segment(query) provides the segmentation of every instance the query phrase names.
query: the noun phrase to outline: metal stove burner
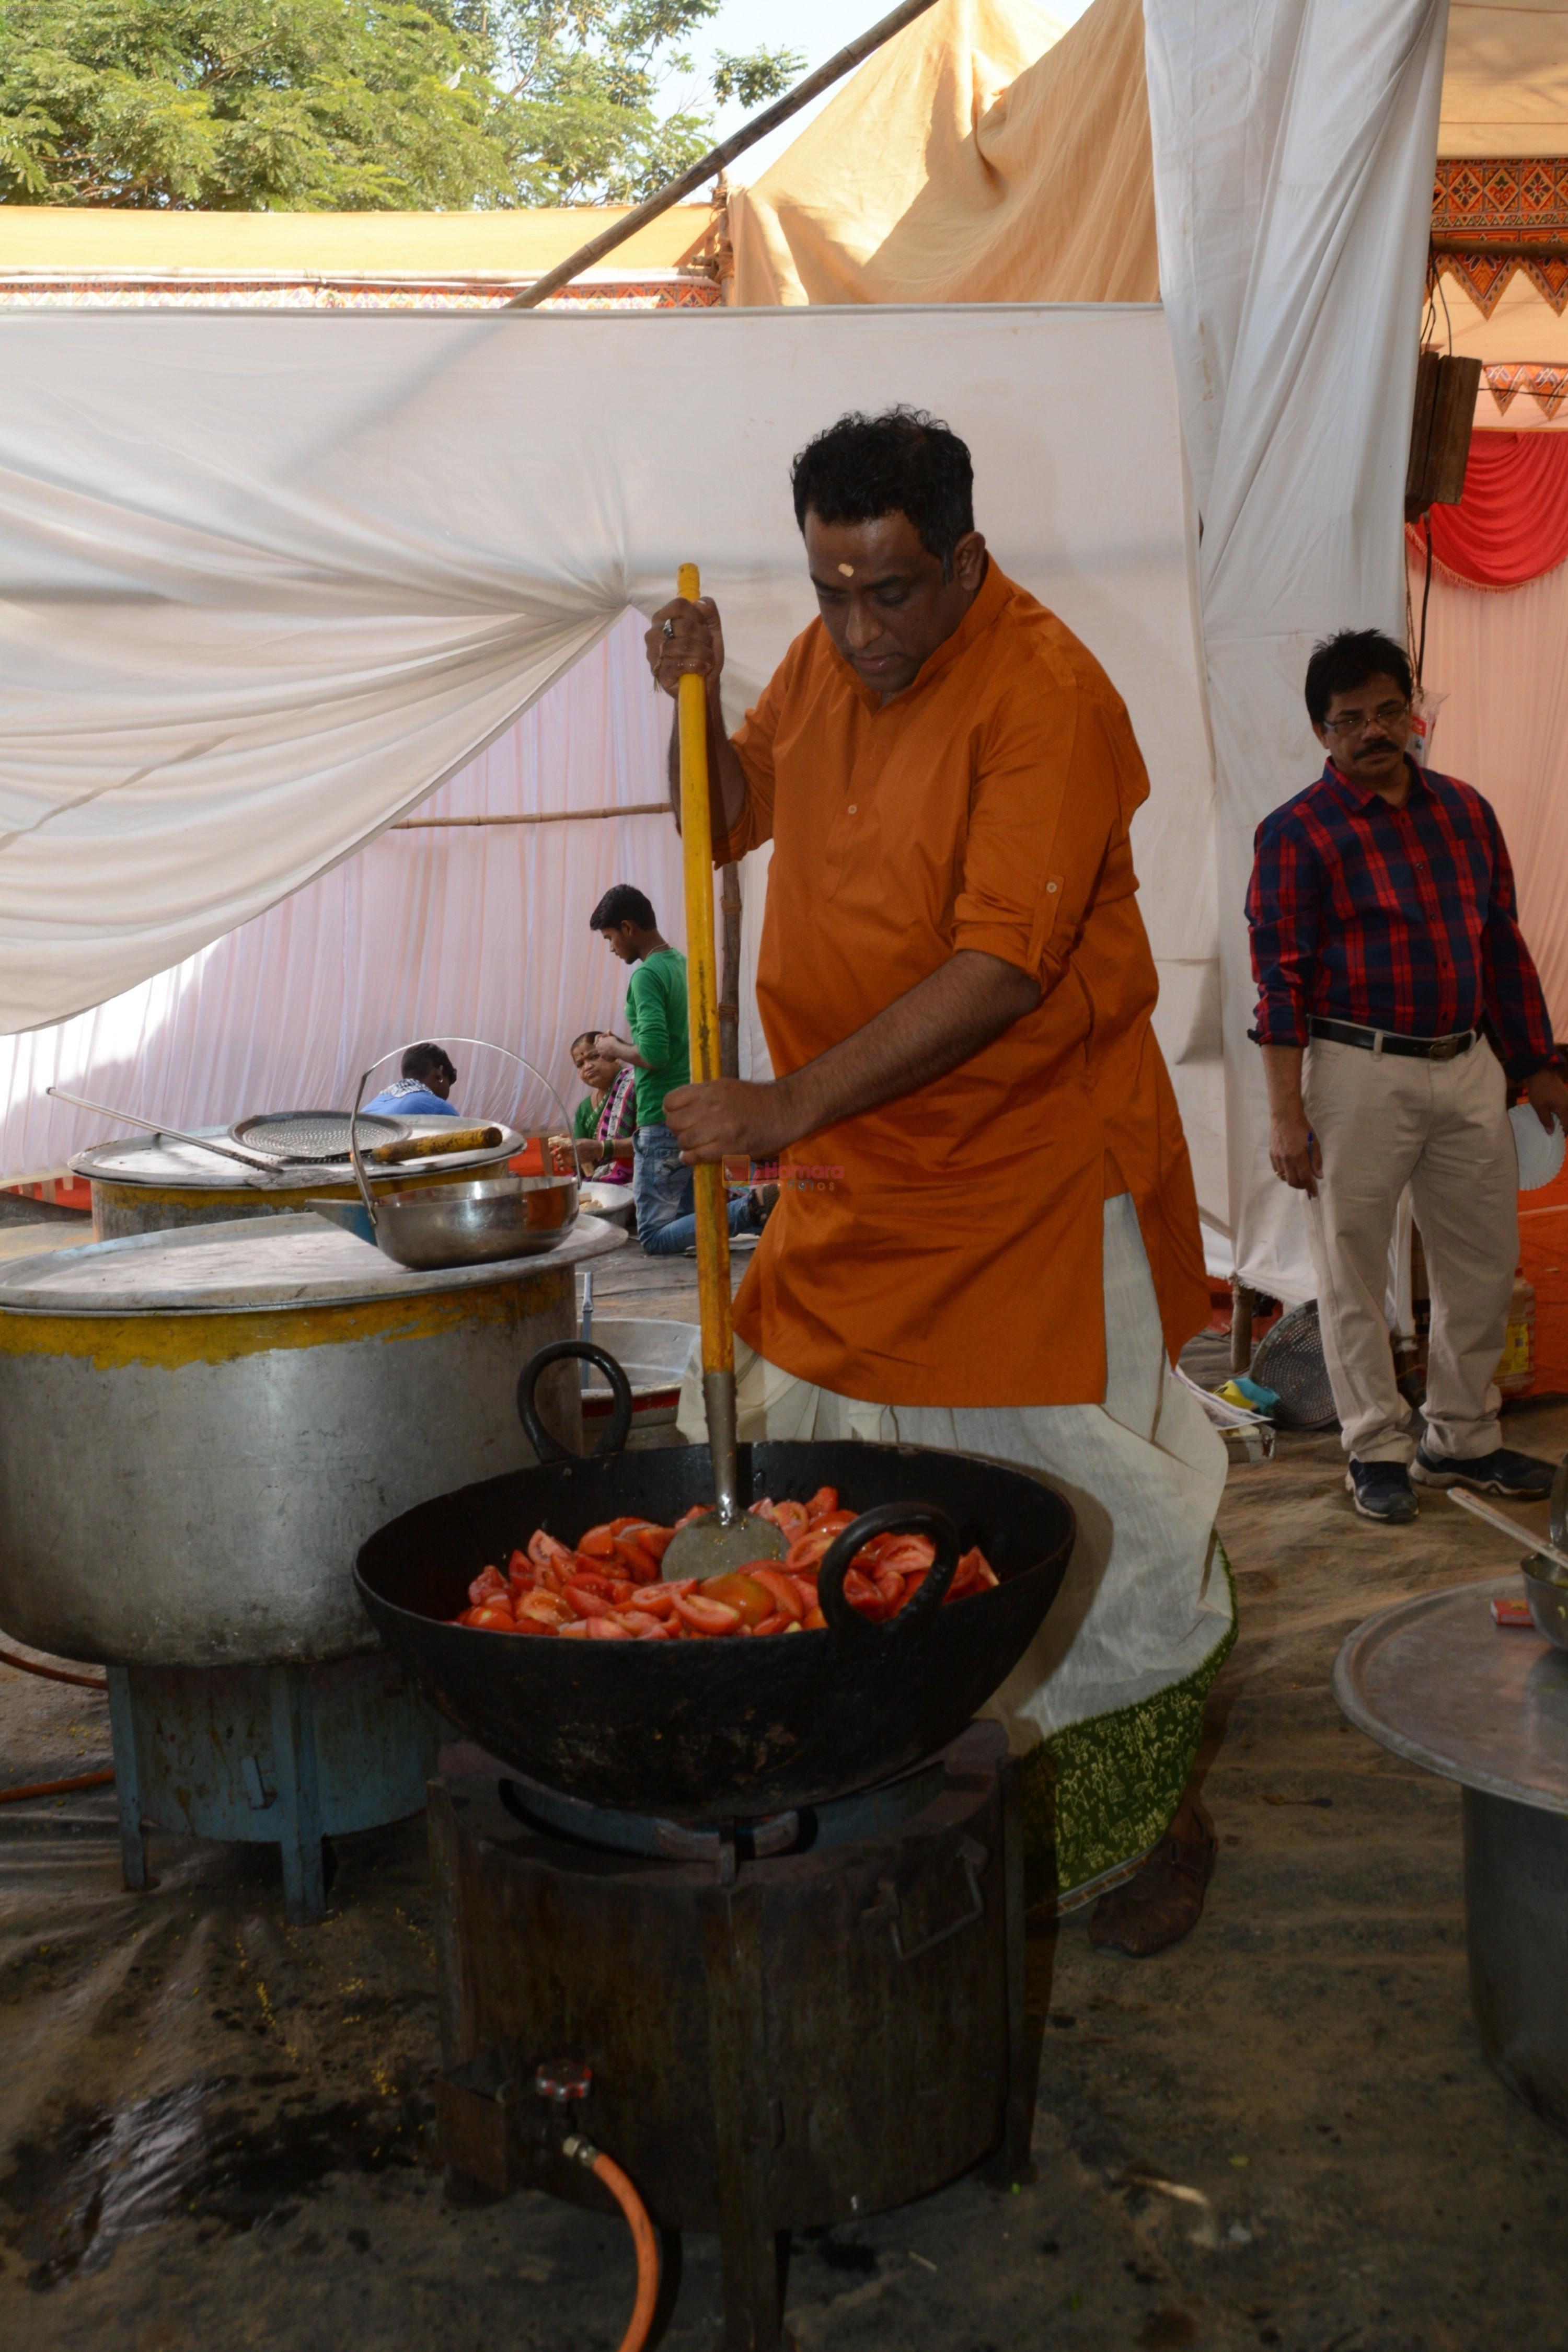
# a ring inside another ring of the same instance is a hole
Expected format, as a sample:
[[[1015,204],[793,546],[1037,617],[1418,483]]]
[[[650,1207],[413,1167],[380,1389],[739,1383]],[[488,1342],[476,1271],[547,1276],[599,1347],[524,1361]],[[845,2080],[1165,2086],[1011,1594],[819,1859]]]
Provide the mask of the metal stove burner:
[[[816,1806],[713,1825],[632,1814],[575,1799],[520,1775],[500,1781],[500,1801],[522,1825],[602,1850],[689,1862],[710,1862],[726,1881],[733,1878],[738,1863],[840,1845],[890,1830],[929,1804],[942,1787],[947,1767],[940,1755],[876,1787]]]
[[[694,1860],[658,1839],[699,1840],[687,1826],[617,1816],[526,1783],[477,1777],[434,1784],[429,1811],[439,1926],[444,2071],[436,2089],[439,2146],[452,2170],[500,2191],[526,2186],[611,2210],[600,2184],[567,2154],[566,2138],[582,2132],[629,2173],[659,2228],[716,2231],[723,2256],[726,2352],[778,2352],[789,2234],[901,2206],[987,2160],[998,2182],[1018,2179],[1026,2164],[1035,2093],[1024,2007],[1024,1903],[1016,1774],[1001,1728],[982,1722],[904,1779],[814,1811],[721,1827]],[[574,2098],[533,2095],[540,2066]],[[790,1835],[790,1851],[764,1853],[769,1838]]]

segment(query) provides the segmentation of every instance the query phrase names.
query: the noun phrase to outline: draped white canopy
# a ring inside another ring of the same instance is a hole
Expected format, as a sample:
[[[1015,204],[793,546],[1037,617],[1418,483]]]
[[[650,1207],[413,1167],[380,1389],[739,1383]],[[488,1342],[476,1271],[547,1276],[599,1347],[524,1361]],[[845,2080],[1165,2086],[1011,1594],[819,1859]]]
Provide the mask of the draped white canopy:
[[[19,1031],[121,997],[97,1015],[14,1042],[3,1174],[50,1164],[104,1127],[38,1102],[50,1077],[110,1076],[127,1108],[178,1121],[339,1097],[372,1052],[444,1026],[528,1042],[565,1079],[564,1045],[606,999],[603,950],[584,927],[590,890],[613,878],[643,880],[676,931],[674,864],[660,820],[374,836],[448,775],[467,809],[591,807],[655,797],[666,713],[647,681],[626,607],[654,608],[690,555],[723,608],[735,715],[813,610],[788,495],[791,453],[840,410],[907,399],[949,418],[974,450],[978,515],[1003,567],[1058,608],[1100,656],[1131,705],[1155,787],[1136,836],[1146,915],[1164,971],[1163,1027],[1216,1232],[1226,1223],[1218,1142],[1212,799],[1192,596],[1193,558],[1170,349],[1157,309],[1097,307],[456,318],[416,314],[38,313],[0,317],[0,1026]]]

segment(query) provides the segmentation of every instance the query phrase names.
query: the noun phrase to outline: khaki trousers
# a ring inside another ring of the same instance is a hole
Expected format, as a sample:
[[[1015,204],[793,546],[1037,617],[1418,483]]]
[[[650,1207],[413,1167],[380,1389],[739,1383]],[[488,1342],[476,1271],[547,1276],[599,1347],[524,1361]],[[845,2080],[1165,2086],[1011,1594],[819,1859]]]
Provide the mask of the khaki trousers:
[[[1425,1441],[1430,1452],[1453,1459],[1478,1456],[1500,1444],[1495,1370],[1501,1356],[1519,1247],[1517,1162],[1501,1067],[1485,1040],[1448,1062],[1396,1056],[1314,1038],[1304,1054],[1302,1099],[1323,1159],[1318,1198],[1306,1205],[1326,1362],[1347,1454],[1363,1462],[1411,1460],[1415,1451],[1408,1408],[1398,1391],[1384,1307],[1390,1244],[1400,1193],[1409,1184],[1430,1280],[1431,1314]]]

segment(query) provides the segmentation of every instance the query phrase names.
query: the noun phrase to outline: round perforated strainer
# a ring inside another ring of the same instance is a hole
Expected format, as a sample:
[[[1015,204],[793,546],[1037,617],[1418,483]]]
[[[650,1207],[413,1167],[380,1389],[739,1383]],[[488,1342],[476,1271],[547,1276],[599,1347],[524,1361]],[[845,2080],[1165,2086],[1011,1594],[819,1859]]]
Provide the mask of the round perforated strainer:
[[[1276,1391],[1281,1402],[1274,1417],[1279,1426],[1305,1430],[1325,1428],[1335,1424],[1337,1414],[1326,1368],[1316,1300],[1289,1309],[1263,1338],[1254,1354],[1249,1374],[1254,1382]]]
[[[301,1160],[330,1162],[350,1159],[350,1113],[310,1110],[253,1116],[230,1129],[235,1140],[258,1151]],[[362,1151],[393,1139],[404,1131],[400,1120],[373,1113],[360,1113],[354,1132]]]

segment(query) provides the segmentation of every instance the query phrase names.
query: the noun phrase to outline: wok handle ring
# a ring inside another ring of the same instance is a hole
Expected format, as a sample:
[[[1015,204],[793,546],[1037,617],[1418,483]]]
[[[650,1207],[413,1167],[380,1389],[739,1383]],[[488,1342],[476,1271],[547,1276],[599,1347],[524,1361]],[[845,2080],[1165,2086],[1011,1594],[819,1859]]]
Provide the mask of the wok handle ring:
[[[546,1345],[529,1359],[519,1377],[516,1405],[522,1426],[542,1464],[575,1459],[604,1458],[623,1451],[631,1429],[634,1405],[631,1385],[620,1363],[606,1350],[589,1341],[568,1339]],[[615,1403],[608,1429],[596,1444],[582,1456],[574,1455],[542,1423],[535,1403],[535,1392],[541,1374],[554,1362],[575,1358],[592,1364],[603,1373],[611,1387]]]
[[[844,1578],[858,1550],[874,1538],[892,1532],[927,1535],[936,1546],[935,1559],[911,1600],[897,1614],[900,1624],[930,1615],[942,1605],[957,1568],[962,1540],[953,1520],[939,1507],[931,1504],[892,1502],[871,1507],[841,1531],[821,1560],[817,1581],[818,1603],[830,1632],[839,1640],[875,1635],[879,1624],[862,1615],[843,1595]]]

